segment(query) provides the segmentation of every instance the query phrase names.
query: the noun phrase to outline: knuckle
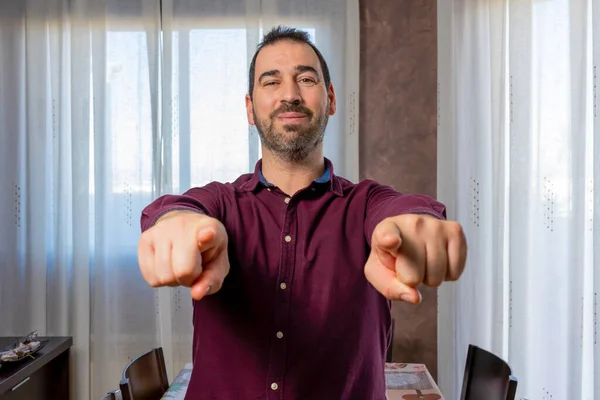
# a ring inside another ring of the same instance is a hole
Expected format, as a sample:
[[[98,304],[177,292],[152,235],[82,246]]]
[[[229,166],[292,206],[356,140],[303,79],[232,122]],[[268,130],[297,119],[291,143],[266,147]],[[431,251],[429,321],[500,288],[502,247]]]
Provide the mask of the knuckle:
[[[161,286],[160,282],[158,280],[154,279],[147,279],[148,284],[153,288],[157,288]]]
[[[447,225],[447,229],[451,236],[462,237],[464,237],[464,232],[461,224],[455,221],[447,221],[446,223]]]
[[[410,220],[415,226],[419,227],[425,224],[427,220],[427,219],[424,215],[420,214],[411,214],[409,218],[410,218]]]
[[[176,280],[173,275],[169,270],[165,269],[162,269],[157,272],[156,276],[158,281],[161,286],[169,285],[175,282],[176,282]]]
[[[441,238],[443,233],[444,233],[444,221],[436,220],[438,219],[433,219],[432,221],[431,228],[433,230],[433,234],[438,238]]]
[[[463,271],[464,268],[463,267],[459,267],[457,268],[450,268],[446,276],[446,281],[457,281],[461,275]]]
[[[401,282],[408,286],[413,287],[415,287],[421,283],[422,283],[422,278],[421,280],[418,276],[411,274],[406,274],[401,280]]]
[[[374,236],[378,241],[383,239],[385,235],[386,231],[383,227],[379,226],[378,229],[376,229],[373,236]]]
[[[427,219],[423,215],[419,214],[403,214],[398,217],[398,221],[401,226],[402,231],[409,234],[413,234],[421,232],[425,226]]]
[[[173,278],[180,284],[186,286],[192,286],[194,278],[195,262],[191,261],[173,267]]]
[[[457,266],[459,267],[455,269],[451,269],[450,276],[452,281],[454,281],[458,280],[464,271],[466,265],[463,263],[464,264]]]
[[[151,272],[152,270],[152,266],[144,265],[140,265],[140,269],[143,277],[146,281],[151,287],[156,287],[159,283],[156,276]]]
[[[440,287],[443,281],[443,277],[439,274],[434,274],[430,276],[427,276],[424,282],[425,285],[431,287]]]
[[[138,247],[141,248],[145,246],[147,246],[151,244],[151,233],[153,233],[149,230],[145,230],[140,236],[139,243]]]
[[[418,230],[422,229],[424,225],[426,222],[426,220],[423,215],[419,214],[409,214],[407,215],[406,216],[406,220],[408,224],[408,226],[413,228],[413,229],[418,231]]]

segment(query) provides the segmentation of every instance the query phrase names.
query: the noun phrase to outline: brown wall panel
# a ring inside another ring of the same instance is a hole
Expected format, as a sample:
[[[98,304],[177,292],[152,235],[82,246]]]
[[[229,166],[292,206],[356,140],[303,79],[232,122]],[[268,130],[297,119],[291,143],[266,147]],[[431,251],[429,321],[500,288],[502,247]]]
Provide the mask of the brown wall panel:
[[[360,177],[378,180],[406,193],[420,193],[436,196],[437,98],[437,17],[436,0],[360,0],[361,23],[360,114]],[[415,306],[401,303],[394,303],[393,313],[396,323],[393,353],[396,361],[425,363],[433,375],[437,378],[437,290],[426,288],[422,290],[424,298],[422,304]]]

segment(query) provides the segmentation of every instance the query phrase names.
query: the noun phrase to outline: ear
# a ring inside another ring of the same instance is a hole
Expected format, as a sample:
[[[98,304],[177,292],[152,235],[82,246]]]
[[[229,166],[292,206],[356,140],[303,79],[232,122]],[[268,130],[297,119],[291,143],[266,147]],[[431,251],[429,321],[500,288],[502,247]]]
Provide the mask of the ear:
[[[337,108],[336,101],[336,97],[332,83],[330,83],[328,90],[328,96],[330,105],[329,110],[329,115],[331,116],[335,114]]]
[[[253,126],[255,125],[253,109],[253,104],[249,94],[246,94],[245,99],[245,101],[247,116],[248,123]]]

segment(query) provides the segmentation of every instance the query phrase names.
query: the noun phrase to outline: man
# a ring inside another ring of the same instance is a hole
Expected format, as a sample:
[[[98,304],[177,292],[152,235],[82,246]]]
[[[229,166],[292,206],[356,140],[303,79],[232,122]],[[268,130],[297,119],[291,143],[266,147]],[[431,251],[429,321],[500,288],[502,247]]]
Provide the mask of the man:
[[[323,157],[323,137],[329,116],[336,112],[336,97],[325,60],[303,31],[279,27],[266,34],[251,63],[246,104],[248,122],[259,130],[264,155],[253,173],[240,176],[234,183],[212,183],[179,196],[167,195],[158,199],[143,211],[139,256],[141,272],[152,287],[182,285],[190,288],[194,303],[193,371],[186,399],[198,399],[381,400],[385,398],[384,361],[390,335],[390,299],[419,303],[418,285],[438,286],[445,280],[456,280],[465,268],[466,242],[459,224],[445,220],[445,206],[422,195],[404,195],[368,179],[356,185],[334,174],[332,163]]]

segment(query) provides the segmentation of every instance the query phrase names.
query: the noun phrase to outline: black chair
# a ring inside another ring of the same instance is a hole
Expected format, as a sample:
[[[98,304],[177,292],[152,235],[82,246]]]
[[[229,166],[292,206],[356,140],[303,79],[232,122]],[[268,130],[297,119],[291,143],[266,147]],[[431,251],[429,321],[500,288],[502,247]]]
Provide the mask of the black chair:
[[[485,350],[473,345],[469,345],[466,363],[461,396],[461,400],[514,400],[516,394],[517,380],[512,374],[511,369],[507,363],[495,355]]]
[[[510,379],[509,384],[509,388],[506,399],[509,400],[514,400],[516,397],[516,393],[518,381],[517,378],[511,375],[509,379]]]
[[[124,369],[120,386],[122,396],[123,400],[160,400],[163,395],[167,390],[169,385],[167,375],[163,352],[162,348],[156,348],[131,361]]]

